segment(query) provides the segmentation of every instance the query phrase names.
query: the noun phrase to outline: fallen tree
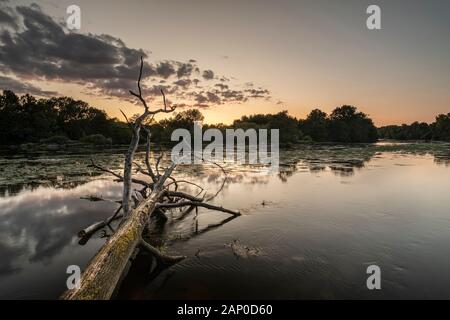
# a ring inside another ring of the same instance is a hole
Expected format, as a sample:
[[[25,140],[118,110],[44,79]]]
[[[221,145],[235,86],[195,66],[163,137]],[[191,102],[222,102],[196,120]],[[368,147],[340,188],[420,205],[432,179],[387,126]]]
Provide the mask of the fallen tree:
[[[145,250],[155,257],[158,264],[163,265],[170,265],[183,260],[185,256],[172,256],[162,253],[143,239],[142,235],[149,222],[152,215],[157,214],[164,218],[166,210],[186,207],[185,211],[189,212],[198,207],[203,207],[213,210],[225,212],[234,216],[239,216],[239,212],[206,203],[217,195],[207,198],[205,192],[201,198],[200,196],[205,190],[194,183],[184,180],[176,180],[172,175],[177,163],[173,163],[164,170],[159,169],[161,156],[157,160],[153,169],[150,160],[150,144],[151,134],[145,123],[148,119],[152,119],[156,114],[173,112],[176,107],[168,107],[163,91],[161,91],[165,108],[151,111],[142,95],[141,82],[143,63],[142,57],[138,82],[138,94],[130,90],[130,94],[136,97],[143,104],[144,112],[132,122],[123,113],[132,131],[132,138],[125,156],[123,175],[98,165],[92,160],[91,167],[110,173],[123,183],[122,201],[116,201],[121,205],[110,218],[97,222],[79,232],[80,243],[84,243],[96,232],[108,226],[113,232],[82,273],[80,286],[76,288],[67,290],[60,298],[65,299],[110,299],[118,285],[130,260],[139,249]],[[145,131],[147,138],[145,158],[145,168],[134,162],[134,158],[139,142],[141,130]],[[182,183],[190,184],[201,189],[195,196],[178,190],[178,186]],[[133,177],[133,164],[136,172],[146,176],[149,180],[144,180]],[[119,219],[121,220],[116,230],[111,227],[111,222]],[[133,189],[133,185],[140,185],[140,190]],[[103,200],[95,198],[91,201]]]

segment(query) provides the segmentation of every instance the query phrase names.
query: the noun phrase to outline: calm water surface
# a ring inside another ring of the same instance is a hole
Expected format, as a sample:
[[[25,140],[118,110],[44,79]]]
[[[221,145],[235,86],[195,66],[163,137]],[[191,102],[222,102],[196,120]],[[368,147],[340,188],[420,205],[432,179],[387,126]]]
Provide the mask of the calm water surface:
[[[151,259],[144,254],[138,255],[115,297],[126,299],[265,298],[278,299],[331,298],[450,298],[450,149],[448,145],[411,147],[403,145],[399,148],[381,144],[375,147],[358,146],[354,147],[334,146],[305,147],[282,152],[280,174],[271,174],[263,167],[226,165],[229,174],[228,183],[213,203],[241,211],[243,215],[232,220],[228,214],[202,209],[182,217],[179,211],[173,211],[165,225],[154,221],[150,235],[151,242],[168,252],[189,256],[186,260],[165,270],[151,270]],[[0,298],[57,298],[65,288],[67,265],[76,264],[83,268],[105,240],[98,233],[84,245],[78,244],[77,231],[110,215],[116,207],[115,203],[87,201],[79,198],[88,195],[100,195],[106,199],[120,198],[121,184],[86,167],[89,157],[73,154],[55,155],[31,155],[1,156],[0,164]],[[220,186],[224,175],[214,166],[179,167],[177,175],[203,185],[213,194]],[[366,287],[366,267],[372,264],[380,266],[382,273],[382,291],[369,291]],[[96,161],[120,170],[121,154],[95,154]]]

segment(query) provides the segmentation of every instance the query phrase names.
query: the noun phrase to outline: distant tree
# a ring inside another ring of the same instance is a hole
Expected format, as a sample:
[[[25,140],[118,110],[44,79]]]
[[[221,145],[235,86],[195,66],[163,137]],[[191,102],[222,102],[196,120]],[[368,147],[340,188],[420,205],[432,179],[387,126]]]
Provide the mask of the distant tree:
[[[193,131],[194,123],[197,121],[202,122],[204,118],[203,114],[199,110],[195,109],[189,109],[184,111],[176,113],[175,115],[167,119],[163,119],[158,122],[153,122],[150,126],[152,133],[152,140],[154,141],[166,143],[171,143],[171,136],[173,131],[179,128],[189,130],[191,133],[191,137],[193,136],[192,131]]]
[[[326,113],[318,109],[313,109],[309,114],[305,120],[299,120],[299,126],[301,131],[304,135],[308,135],[313,141],[327,141],[328,137],[328,121]]]
[[[110,137],[114,143],[128,143],[131,136],[130,130],[126,124],[115,119],[109,118],[104,111],[91,107],[85,102],[67,97],[56,97],[48,99],[37,99],[30,95],[23,95],[20,98],[11,91],[5,90],[0,97],[0,144],[18,144],[28,142],[51,141],[45,139],[55,136],[65,136],[72,140],[78,140],[85,136],[96,134],[100,134],[106,137]]]
[[[385,139],[408,140],[433,140],[450,141],[450,112],[447,115],[443,114],[437,116],[435,122],[431,124],[415,122],[409,125],[403,123],[401,126],[393,125],[385,126],[378,128],[378,133],[381,138]]]
[[[329,140],[339,142],[375,142],[378,138],[377,130],[372,121],[366,114],[358,111],[354,106],[344,105],[333,110],[333,111],[329,117]]]
[[[436,121],[433,125],[432,132],[433,138],[437,140],[450,141],[450,113],[446,114],[441,114],[436,117]]]
[[[234,121],[232,127],[235,128],[250,129],[248,128],[261,129],[265,128],[268,129],[279,129],[281,143],[293,143],[298,142],[302,135],[298,127],[298,120],[295,118],[289,115],[286,110],[275,114],[259,114],[248,116],[244,116],[240,119]]]
[[[131,138],[131,132],[128,124],[115,118],[111,118],[102,110],[92,107],[84,101],[76,100],[69,97],[55,97],[47,99],[38,99],[30,95],[24,95],[20,97],[10,90],[4,90],[0,97],[0,144],[4,145],[31,142],[38,142],[65,141],[63,137],[72,140],[80,140],[87,136],[101,135],[115,144],[128,144]],[[280,143],[294,143],[301,140],[305,141],[364,142],[372,142],[377,141],[378,137],[386,139],[413,140],[426,140],[430,139],[450,141],[450,113],[438,115],[435,122],[431,124],[415,122],[410,125],[392,126],[386,126],[376,129],[371,119],[365,114],[357,110],[354,106],[345,105],[336,109],[329,115],[318,109],[312,110],[305,119],[299,120],[289,115],[286,110],[275,114],[258,114],[242,117],[230,126],[222,124],[212,125],[204,125],[204,129],[211,128],[218,128],[224,132],[226,128],[259,129],[280,129]],[[178,113],[167,119],[163,119],[157,122],[153,120],[145,124],[152,128],[152,142],[171,142],[171,134],[175,129],[182,128],[192,131],[194,122],[205,120],[203,115],[198,109],[189,109]]]

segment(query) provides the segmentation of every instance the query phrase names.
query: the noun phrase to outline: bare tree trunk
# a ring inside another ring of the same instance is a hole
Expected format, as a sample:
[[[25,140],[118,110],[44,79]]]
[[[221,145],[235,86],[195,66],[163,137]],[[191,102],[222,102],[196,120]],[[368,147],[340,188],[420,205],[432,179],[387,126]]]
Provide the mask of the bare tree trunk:
[[[124,183],[123,191],[122,204],[124,215],[127,216],[130,210],[131,195],[132,173],[132,167],[135,153],[139,143],[140,125],[138,126],[134,126],[133,130],[132,139],[130,143],[129,147],[125,156],[125,161],[123,179],[123,185]]]
[[[88,266],[83,273],[80,288],[76,289],[68,290],[62,295],[61,299],[73,299],[77,300],[90,299],[109,299],[113,293],[124,270],[130,258],[139,244],[143,241],[141,236],[149,217],[155,208],[157,201],[161,198],[163,191],[162,186],[165,182],[160,180],[157,187],[152,191],[151,195],[136,208],[130,211],[128,218],[120,225],[118,230],[111,236],[100,250],[90,262]],[[159,258],[164,259],[164,255]]]
[[[129,92],[141,101],[145,109],[144,113],[131,123],[123,112],[125,118],[133,131],[131,142],[125,155],[124,172],[122,176],[113,171],[96,165],[93,160],[91,166],[114,175],[119,181],[123,181],[122,201],[114,201],[121,205],[112,216],[104,221],[96,223],[82,230],[79,234],[81,244],[85,243],[95,232],[122,216],[122,221],[117,229],[92,259],[82,275],[79,288],[67,290],[60,298],[65,299],[110,299],[130,259],[139,246],[148,251],[161,264],[172,264],[186,258],[182,256],[168,256],[163,254],[142,239],[142,234],[154,209],[162,210],[185,207],[194,208],[201,206],[210,209],[229,213],[236,217],[240,213],[228,209],[204,203],[206,194],[201,198],[197,197],[204,190],[200,186],[191,183],[202,190],[196,197],[176,190],[179,182],[190,183],[187,181],[178,181],[171,176],[176,164],[172,164],[161,176],[159,170],[160,156],[157,161],[155,167],[156,175],[151,167],[149,158],[150,150],[150,131],[144,127],[147,134],[146,165],[147,171],[143,170],[137,163],[137,171],[151,177],[152,182],[148,182],[134,178],[132,173],[134,156],[139,143],[140,131],[146,118],[150,115],[173,112],[175,107],[167,107],[164,92],[161,91],[164,99],[164,108],[150,111],[142,95],[140,83],[142,75],[143,62],[142,57],[138,85],[139,93]],[[141,184],[144,188],[133,195],[132,183]],[[135,201],[135,207],[131,210],[131,203],[132,197]],[[165,185],[166,179],[172,179],[171,183]],[[171,185],[175,186],[175,191],[169,189]],[[217,193],[212,197],[208,197],[206,201],[215,197]],[[152,191],[147,197],[148,190]],[[123,214],[118,213],[122,210]],[[223,184],[219,191],[223,188]]]

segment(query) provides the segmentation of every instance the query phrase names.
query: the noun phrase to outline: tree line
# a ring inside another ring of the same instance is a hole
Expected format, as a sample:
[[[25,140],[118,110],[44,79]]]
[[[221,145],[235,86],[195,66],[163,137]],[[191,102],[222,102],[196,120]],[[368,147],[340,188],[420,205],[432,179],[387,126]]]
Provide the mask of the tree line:
[[[384,139],[407,140],[429,140],[450,141],[450,113],[445,114],[441,114],[436,117],[435,122],[428,124],[424,122],[415,122],[409,125],[405,124],[399,125],[391,125],[378,128],[378,133],[379,137]]]
[[[317,109],[312,111],[306,119],[298,119],[290,115],[285,111],[274,114],[259,114],[241,117],[230,125],[219,124],[205,125],[202,128],[217,128],[223,131],[228,128],[241,129],[280,129],[280,143],[284,144],[295,143],[303,141],[332,142],[341,142],[345,143],[360,142],[374,142],[378,140],[377,130],[370,118],[352,106],[342,106],[334,110],[329,116],[324,112]],[[171,132],[175,129],[180,128],[191,130],[195,121],[203,121],[204,118],[200,111],[193,109],[181,112],[168,119],[161,120],[157,123],[151,125],[152,137],[157,141],[170,143]]]
[[[89,106],[86,102],[66,97],[54,97],[46,99],[38,99],[30,95],[17,96],[13,91],[5,90],[0,97],[0,145],[10,145],[34,142],[63,144],[71,140],[97,144],[128,144],[131,138],[131,132],[127,123],[110,117],[102,110]],[[304,141],[353,143],[358,142],[375,142],[379,138],[402,139],[425,139],[450,140],[450,114],[438,116],[433,124],[419,123],[414,123],[409,126],[388,126],[377,129],[369,117],[352,106],[344,105],[333,110],[329,115],[318,109],[312,110],[305,119],[298,119],[290,115],[285,111],[274,114],[259,114],[241,117],[230,125],[220,124],[204,124],[203,129],[216,128],[224,131],[228,128],[255,129],[280,129],[280,144],[289,144]],[[169,118],[145,124],[151,127],[152,141],[158,143],[171,143],[171,133],[178,128],[193,130],[194,121],[203,121],[204,117],[198,109],[189,109],[177,113]]]
[[[5,90],[0,97],[0,144],[9,145],[33,142],[50,142],[61,143],[67,140],[84,140],[88,142],[95,140],[114,143],[129,143],[131,135],[128,125],[114,118],[109,118],[104,111],[89,106],[86,102],[66,97],[54,97],[47,99],[38,99],[28,94],[19,97],[12,91]]]

